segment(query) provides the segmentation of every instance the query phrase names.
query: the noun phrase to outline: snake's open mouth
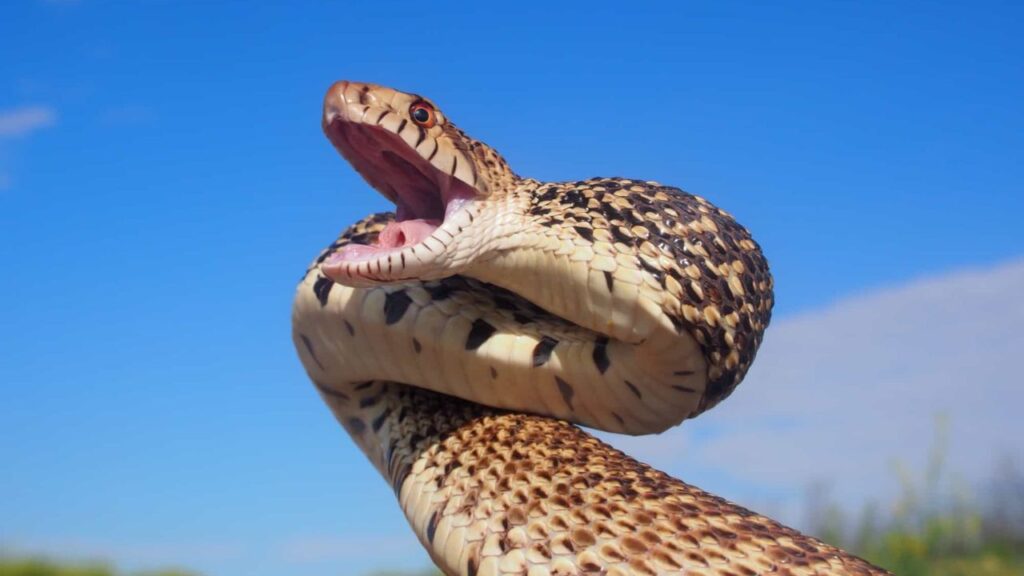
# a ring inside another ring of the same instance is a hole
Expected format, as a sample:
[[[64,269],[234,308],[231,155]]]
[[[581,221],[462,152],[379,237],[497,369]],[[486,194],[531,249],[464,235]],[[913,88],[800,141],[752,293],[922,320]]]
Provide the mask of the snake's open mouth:
[[[424,129],[396,112],[366,104],[358,95],[349,94],[346,86],[336,87],[328,95],[324,119],[324,131],[334,145],[370,185],[395,204],[395,220],[387,224],[372,244],[349,244],[331,255],[323,264],[324,271],[334,280],[353,285],[394,281],[435,275],[442,264],[444,251],[461,228],[460,224],[452,221],[453,216],[466,208],[480,193],[462,178],[464,173],[458,169],[458,160],[467,161],[457,150],[441,150],[445,146]]]

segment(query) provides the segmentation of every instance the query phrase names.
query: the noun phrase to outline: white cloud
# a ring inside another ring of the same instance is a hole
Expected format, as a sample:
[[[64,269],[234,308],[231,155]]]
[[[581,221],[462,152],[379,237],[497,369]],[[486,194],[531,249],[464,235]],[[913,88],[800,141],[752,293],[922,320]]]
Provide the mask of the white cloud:
[[[25,136],[44,128],[54,125],[57,119],[56,111],[49,107],[37,105],[33,106],[27,106],[0,111],[0,139]]]
[[[903,462],[913,470],[922,470],[936,430],[936,415],[949,417],[948,468],[968,482],[987,480],[1000,460],[1008,456],[1018,463],[1024,462],[1024,421],[1021,417],[1024,395],[1024,260],[987,269],[969,270],[846,299],[822,310],[778,321],[771,328],[750,374],[730,398],[710,412],[659,437],[628,439],[629,451],[680,477],[723,478],[722,486],[702,486],[752,504],[778,498],[778,493],[801,494],[811,480],[828,480],[840,502],[854,506],[868,499],[891,496],[897,486],[893,462]],[[623,445],[622,438],[609,438],[613,444]]]
[[[20,137],[26,137],[40,130],[54,125],[57,121],[57,114],[55,110],[49,107],[40,105],[18,107],[0,111],[0,193],[12,189],[14,179],[11,174],[11,165],[16,162],[16,145],[12,141]]]

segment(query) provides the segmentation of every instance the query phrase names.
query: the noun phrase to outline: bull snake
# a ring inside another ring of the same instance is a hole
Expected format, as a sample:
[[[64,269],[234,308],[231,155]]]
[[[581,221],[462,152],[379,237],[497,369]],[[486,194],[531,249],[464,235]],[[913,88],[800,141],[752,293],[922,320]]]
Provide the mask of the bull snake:
[[[371,84],[340,82],[330,88],[324,101],[323,128],[330,141],[371,186],[395,204],[395,212],[371,215],[351,226],[314,260],[298,287],[293,309],[293,339],[305,369],[333,413],[394,490],[411,525],[436,564],[449,575],[623,575],[886,574],[862,560],[654,470],[590,436],[571,423],[627,434],[658,433],[710,408],[729,395],[749,368],[770,318],[773,301],[772,280],[759,246],[730,215],[700,197],[649,181],[610,177],[554,183],[519,177],[495,150],[463,133],[427,98]]]

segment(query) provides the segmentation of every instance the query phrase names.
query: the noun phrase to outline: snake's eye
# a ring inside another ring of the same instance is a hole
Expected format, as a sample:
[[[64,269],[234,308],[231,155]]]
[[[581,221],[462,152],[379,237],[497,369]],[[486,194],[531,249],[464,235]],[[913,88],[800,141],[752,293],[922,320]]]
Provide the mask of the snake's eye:
[[[423,101],[418,101],[411,106],[409,112],[412,119],[418,124],[428,129],[436,124],[436,116],[434,108],[429,104]]]

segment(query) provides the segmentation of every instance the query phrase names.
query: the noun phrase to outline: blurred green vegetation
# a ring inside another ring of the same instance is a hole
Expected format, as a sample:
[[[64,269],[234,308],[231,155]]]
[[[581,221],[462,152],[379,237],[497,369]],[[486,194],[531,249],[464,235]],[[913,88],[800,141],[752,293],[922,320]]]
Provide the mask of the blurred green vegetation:
[[[116,576],[120,574],[104,563],[80,563],[74,564],[54,561],[41,558],[8,558],[0,557],[0,576]],[[195,573],[177,570],[162,570],[160,571],[150,571],[134,572],[130,576],[199,576]]]
[[[984,489],[974,492],[946,470],[948,425],[941,417],[936,427],[936,434],[924,471],[915,475],[904,464],[895,465],[900,484],[900,496],[884,510],[875,504],[869,504],[857,515],[849,514],[828,500],[820,486],[811,489],[807,507],[809,532],[828,542],[835,544],[901,576],[1024,576],[1024,477],[1009,458],[994,471]]]
[[[905,465],[896,465],[901,492],[895,502],[885,507],[871,504],[856,514],[848,513],[828,498],[827,489],[818,484],[808,491],[806,531],[888,569],[898,576],[1024,576],[1024,476],[1012,461],[1008,460],[995,470],[986,486],[973,492],[946,470],[947,426],[940,419],[925,469],[919,474],[912,474]],[[38,559],[6,559],[0,556],[0,576],[122,576],[105,564],[67,564]],[[367,576],[443,576],[433,568],[416,572],[380,571]],[[167,570],[133,573],[129,576],[198,576],[190,572]]]

